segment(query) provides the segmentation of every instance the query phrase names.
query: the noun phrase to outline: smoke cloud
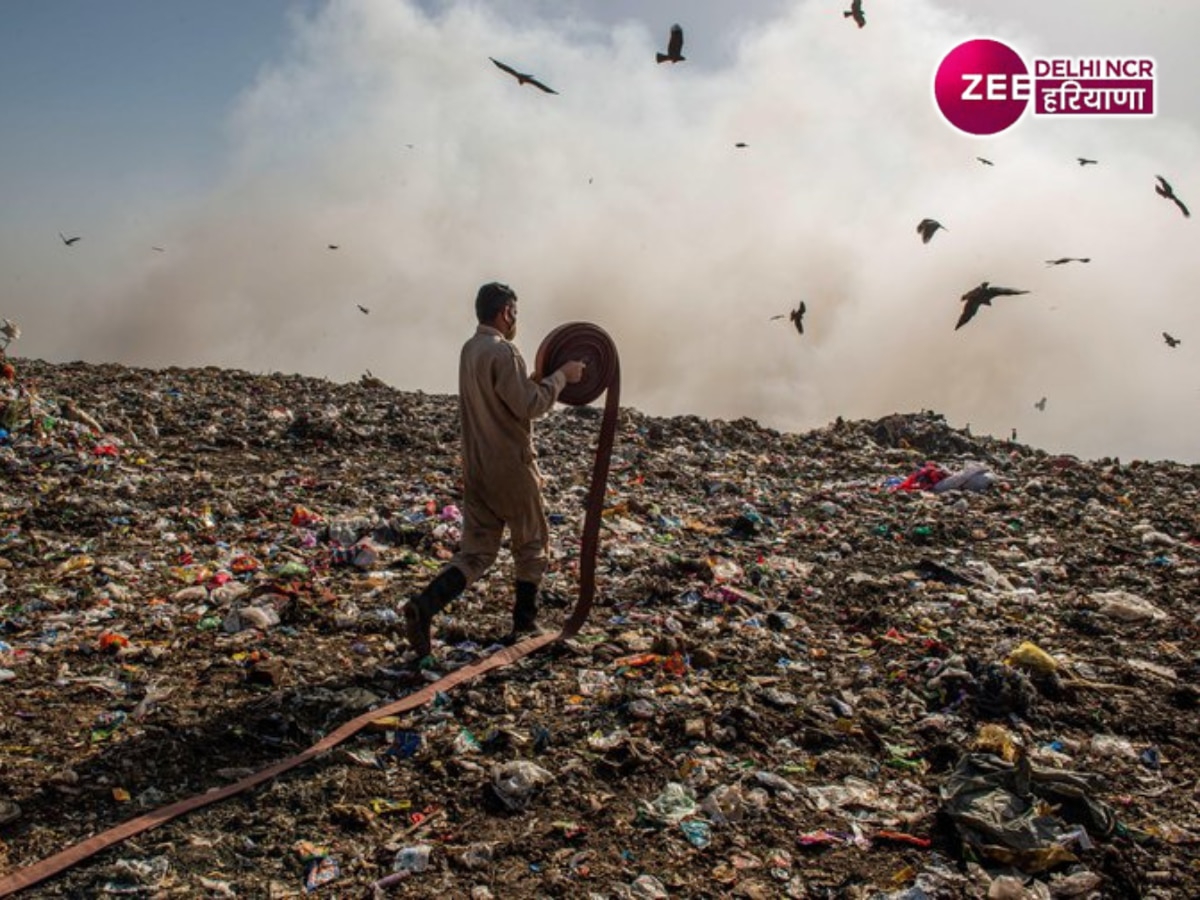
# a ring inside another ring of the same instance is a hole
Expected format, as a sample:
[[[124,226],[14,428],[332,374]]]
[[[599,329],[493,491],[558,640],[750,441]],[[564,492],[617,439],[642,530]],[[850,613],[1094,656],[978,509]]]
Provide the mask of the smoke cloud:
[[[860,32],[823,1],[792,4],[738,34],[721,66],[697,60],[656,66],[667,35],[632,20],[601,24],[576,13],[531,17],[458,2],[428,10],[401,0],[333,1],[295,23],[289,55],[262,72],[230,117],[228,170],[216,189],[181,204],[147,199],[141,212],[115,220],[104,240],[78,244],[71,266],[17,289],[24,354],[152,366],[208,364],[354,380],[367,369],[400,389],[454,392],[458,348],[474,328],[472,302],[479,283],[501,279],[521,295],[519,344],[530,361],[542,335],[565,321],[591,320],[612,333],[622,357],[623,403],[657,415],[749,416],[774,427],[798,431],[832,420],[933,408],[958,425],[1080,455],[1200,460],[1200,311],[1183,288],[1200,280],[1194,224],[1152,191],[1159,173],[1200,210],[1199,142],[1194,128],[1175,119],[1059,122],[1031,118],[992,140],[970,139],[944,123],[932,105],[932,72],[947,49],[986,26],[925,0],[877,6]],[[983,280],[1031,292],[998,299],[958,332],[959,296]],[[546,82],[557,96],[520,84],[487,61],[490,55]],[[1000,34],[1029,54],[1062,52],[1030,35]],[[914,228],[928,215],[947,226],[924,246]],[[803,299],[808,309],[802,337],[784,317]],[[67,299],[50,309],[32,296],[48,289]],[[1089,257],[1088,264],[1045,265],[1061,256]],[[1078,167],[1076,156],[1099,158],[1098,166]],[[1172,351],[1163,330],[1184,340]]]

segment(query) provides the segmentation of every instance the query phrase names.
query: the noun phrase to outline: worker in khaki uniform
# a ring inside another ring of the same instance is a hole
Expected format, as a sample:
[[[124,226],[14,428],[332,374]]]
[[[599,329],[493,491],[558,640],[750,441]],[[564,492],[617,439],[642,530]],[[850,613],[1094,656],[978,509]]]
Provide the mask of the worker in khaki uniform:
[[[512,341],[516,335],[517,295],[506,285],[491,282],[480,287],[475,303],[478,326],[475,334],[462,348],[459,372],[459,396],[464,493],[462,506],[464,519],[460,549],[424,591],[404,606],[407,640],[420,657],[432,652],[430,630],[433,617],[490,568],[499,553],[504,527],[509,529],[516,584],[512,637],[537,631],[537,592],[546,567],[549,536],[532,439],[532,420],[549,412],[566,384],[581,381],[585,364],[571,360],[540,380],[530,379],[523,358]]]

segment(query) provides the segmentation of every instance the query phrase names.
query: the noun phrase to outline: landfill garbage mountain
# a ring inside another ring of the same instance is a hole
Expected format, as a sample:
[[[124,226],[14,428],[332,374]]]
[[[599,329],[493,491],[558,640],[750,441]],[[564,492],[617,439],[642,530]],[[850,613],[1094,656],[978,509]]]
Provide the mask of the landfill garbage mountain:
[[[1089,461],[966,433],[927,411],[783,434],[750,422],[652,417],[622,408],[603,515],[596,607],[582,632],[399,717],[382,718],[329,752],[263,784],[118,843],[22,893],[27,896],[280,897],[306,896],[679,898],[1200,897],[1200,654],[1200,467],[1164,462]],[[456,398],[399,391],[370,376],[356,383],[215,369],[147,369],[9,358],[15,377],[0,385],[0,879],[129,819],[228,784],[300,752],[340,725],[492,652],[507,629],[512,587],[508,557],[437,619],[432,657],[407,654],[398,608],[453,552],[461,523]],[[599,410],[559,407],[535,432],[553,535],[544,624],[556,627],[578,591],[579,540]]]

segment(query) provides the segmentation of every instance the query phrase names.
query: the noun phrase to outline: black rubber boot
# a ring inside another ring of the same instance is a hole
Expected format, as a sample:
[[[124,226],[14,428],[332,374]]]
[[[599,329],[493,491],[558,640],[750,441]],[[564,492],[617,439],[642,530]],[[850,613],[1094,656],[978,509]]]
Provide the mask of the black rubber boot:
[[[538,612],[537,596],[539,587],[536,583],[524,581],[516,581],[516,599],[513,609],[513,623],[512,636],[515,640],[519,635],[539,634],[541,630],[536,621]]]
[[[404,608],[406,636],[411,648],[422,658],[429,655],[432,650],[430,631],[433,617],[463,592],[466,586],[466,577],[456,566],[448,566],[430,583],[418,597],[410,599]]]

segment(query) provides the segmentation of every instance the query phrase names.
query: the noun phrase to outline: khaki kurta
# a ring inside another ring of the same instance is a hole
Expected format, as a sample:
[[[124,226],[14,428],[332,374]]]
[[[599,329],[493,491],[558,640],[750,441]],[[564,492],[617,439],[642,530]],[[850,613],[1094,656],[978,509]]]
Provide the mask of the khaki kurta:
[[[475,581],[496,561],[505,525],[509,528],[517,581],[539,582],[545,570],[549,543],[549,529],[542,502],[540,480],[532,438],[532,420],[549,412],[567,381],[559,371],[536,382],[529,378],[524,360],[515,345],[494,328],[479,324],[475,335],[464,345],[460,356],[459,393],[464,489],[464,522],[460,550],[450,562],[466,575],[468,583]]]

